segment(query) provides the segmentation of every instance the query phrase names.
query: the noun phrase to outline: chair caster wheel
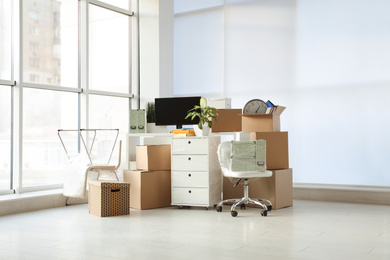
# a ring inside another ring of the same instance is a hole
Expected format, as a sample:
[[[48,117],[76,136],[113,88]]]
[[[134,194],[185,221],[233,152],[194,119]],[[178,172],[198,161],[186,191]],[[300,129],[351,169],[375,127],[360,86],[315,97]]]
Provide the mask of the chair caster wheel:
[[[240,207],[240,209],[245,209],[246,208],[245,204],[241,204]]]
[[[232,217],[236,217],[238,214],[238,212],[236,211],[231,211],[231,213]]]
[[[218,212],[222,212],[222,206],[216,206],[216,211]]]
[[[182,206],[178,206],[179,210],[180,209],[184,208]]]
[[[267,211],[271,211],[272,209],[272,205],[268,205],[270,206],[267,206]]]
[[[267,210],[265,210],[261,212],[261,215],[265,217],[266,215],[267,217]]]

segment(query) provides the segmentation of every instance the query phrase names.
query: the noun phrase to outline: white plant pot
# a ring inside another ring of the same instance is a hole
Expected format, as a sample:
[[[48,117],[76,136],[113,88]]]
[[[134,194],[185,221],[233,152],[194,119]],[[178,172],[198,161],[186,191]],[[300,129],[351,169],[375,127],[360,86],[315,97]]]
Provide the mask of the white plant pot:
[[[156,124],[154,123],[147,123],[147,133],[167,133],[167,126],[156,126]]]
[[[210,127],[206,124],[203,125],[203,129],[200,129],[198,125],[196,125],[198,124],[194,125],[194,131],[196,136],[200,137],[204,136],[208,136],[210,132]]]

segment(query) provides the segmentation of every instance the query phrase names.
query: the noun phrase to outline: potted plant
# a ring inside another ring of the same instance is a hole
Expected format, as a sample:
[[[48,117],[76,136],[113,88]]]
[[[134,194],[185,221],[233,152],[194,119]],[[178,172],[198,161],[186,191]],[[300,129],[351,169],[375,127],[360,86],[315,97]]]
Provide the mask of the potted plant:
[[[150,133],[166,133],[167,131],[167,130],[166,126],[156,126],[156,120],[155,107],[155,103],[153,102],[148,102],[146,106],[146,114],[147,128],[147,132]]]
[[[147,123],[155,123],[156,121],[155,110],[155,106],[154,102],[149,102],[148,101],[146,110],[147,116],[146,114]]]
[[[194,120],[197,116],[199,119],[199,123],[193,127],[197,136],[207,136],[212,126],[212,119],[216,120],[216,116],[218,115],[217,109],[213,107],[207,106],[207,102],[206,98],[202,97],[201,97],[199,106],[195,105],[192,109],[188,111],[187,116],[184,118],[191,118],[191,120]]]

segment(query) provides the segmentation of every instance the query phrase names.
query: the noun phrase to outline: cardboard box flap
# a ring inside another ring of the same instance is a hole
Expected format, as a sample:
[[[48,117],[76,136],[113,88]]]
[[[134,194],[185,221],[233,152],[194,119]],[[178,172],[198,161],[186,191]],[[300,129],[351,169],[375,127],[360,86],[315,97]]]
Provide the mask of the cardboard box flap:
[[[274,114],[279,115],[286,109],[286,107],[280,106],[276,106],[276,110],[272,113]]]

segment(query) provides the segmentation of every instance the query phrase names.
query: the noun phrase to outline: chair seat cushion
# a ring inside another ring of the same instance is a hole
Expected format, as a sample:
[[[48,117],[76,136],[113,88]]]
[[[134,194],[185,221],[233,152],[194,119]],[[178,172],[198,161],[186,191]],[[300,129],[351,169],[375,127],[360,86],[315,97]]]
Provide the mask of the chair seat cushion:
[[[252,178],[267,177],[271,177],[272,175],[272,171],[269,171],[267,170],[263,172],[253,171],[230,171],[226,169],[221,169],[223,170],[223,174],[225,177],[236,178]]]

